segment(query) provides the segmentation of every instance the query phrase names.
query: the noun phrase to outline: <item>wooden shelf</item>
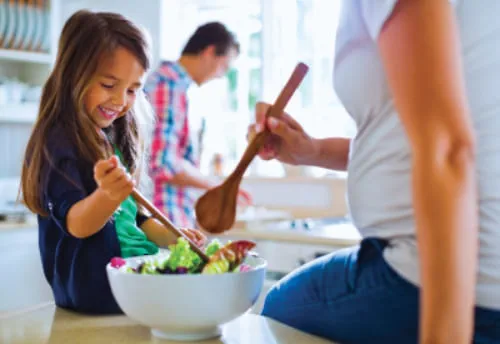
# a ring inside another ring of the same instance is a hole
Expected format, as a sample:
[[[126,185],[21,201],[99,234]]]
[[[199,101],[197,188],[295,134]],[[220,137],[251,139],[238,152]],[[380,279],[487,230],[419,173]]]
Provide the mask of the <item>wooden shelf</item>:
[[[0,49],[0,60],[7,60],[28,63],[44,64],[49,65],[53,62],[53,58],[51,54],[47,53],[32,52],[15,50],[4,49]]]

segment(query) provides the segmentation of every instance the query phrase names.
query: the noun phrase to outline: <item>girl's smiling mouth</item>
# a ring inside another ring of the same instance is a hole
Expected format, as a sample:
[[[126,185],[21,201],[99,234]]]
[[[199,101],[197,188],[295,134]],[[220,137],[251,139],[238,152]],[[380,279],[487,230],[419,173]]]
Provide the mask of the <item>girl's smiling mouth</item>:
[[[102,106],[98,106],[98,109],[101,114],[104,118],[108,120],[112,120],[116,118],[120,113],[120,111],[113,110],[106,108]]]

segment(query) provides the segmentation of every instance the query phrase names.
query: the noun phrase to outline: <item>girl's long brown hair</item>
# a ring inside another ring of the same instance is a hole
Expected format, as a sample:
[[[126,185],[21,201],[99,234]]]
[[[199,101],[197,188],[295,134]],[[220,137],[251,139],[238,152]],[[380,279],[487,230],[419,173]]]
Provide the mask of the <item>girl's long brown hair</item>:
[[[106,139],[96,131],[95,126],[84,107],[84,97],[90,83],[96,72],[99,62],[103,55],[110,54],[118,47],[122,47],[134,54],[145,70],[149,70],[149,48],[144,32],[124,17],[115,13],[97,12],[83,10],[75,13],[69,18],[63,28],[59,43],[55,66],[44,86],[39,109],[38,117],[27,145],[21,177],[21,188],[22,198],[26,206],[33,212],[44,216],[48,215],[43,201],[44,176],[49,168],[55,168],[52,157],[47,145],[49,132],[56,126],[64,129],[66,137],[71,138],[79,157],[92,165],[100,159],[107,157],[110,153]],[[139,162],[142,158],[144,145],[141,126],[145,121],[140,118],[140,113],[135,105],[126,115],[114,121],[113,125],[105,129],[106,133],[121,151],[129,171],[139,179]],[[142,91],[139,96],[143,96]]]

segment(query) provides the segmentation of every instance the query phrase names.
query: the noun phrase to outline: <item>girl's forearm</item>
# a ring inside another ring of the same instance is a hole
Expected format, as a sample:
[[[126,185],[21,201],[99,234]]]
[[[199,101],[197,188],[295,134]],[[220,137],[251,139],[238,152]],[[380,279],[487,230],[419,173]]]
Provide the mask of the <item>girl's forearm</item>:
[[[166,247],[171,244],[174,244],[177,240],[175,235],[165,228],[163,224],[154,218],[150,218],[144,222],[141,226],[141,228],[146,235],[149,240],[153,242],[160,247]]]
[[[66,223],[69,233],[78,238],[86,238],[91,236],[101,230],[119,206],[121,201],[112,200],[108,197],[98,188],[90,195],[72,206],[67,215]]]

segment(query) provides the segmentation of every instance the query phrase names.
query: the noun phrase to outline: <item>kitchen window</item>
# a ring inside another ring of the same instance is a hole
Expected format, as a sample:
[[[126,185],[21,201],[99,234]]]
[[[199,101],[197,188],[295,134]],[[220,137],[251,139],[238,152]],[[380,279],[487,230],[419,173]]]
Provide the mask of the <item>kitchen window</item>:
[[[355,126],[335,95],[332,82],[335,35],[340,9],[340,0],[249,0],[245,1],[211,0],[190,0],[182,3],[181,18],[183,35],[187,38],[199,24],[218,19],[237,35],[241,45],[241,54],[225,78],[213,81],[191,92],[191,114],[199,130],[203,130],[202,169],[210,174],[214,155],[222,155],[225,172],[231,172],[247,145],[246,134],[248,126],[253,119],[255,104],[260,100],[273,103],[297,62],[302,61],[310,66],[309,73],[287,107],[287,111],[303,125],[307,132],[316,137],[326,137],[335,135],[352,137],[355,132]],[[255,159],[248,173],[260,176],[282,176],[286,173],[281,163]],[[318,168],[308,168],[308,175],[324,176],[328,171]]]

